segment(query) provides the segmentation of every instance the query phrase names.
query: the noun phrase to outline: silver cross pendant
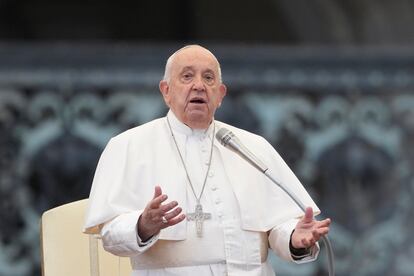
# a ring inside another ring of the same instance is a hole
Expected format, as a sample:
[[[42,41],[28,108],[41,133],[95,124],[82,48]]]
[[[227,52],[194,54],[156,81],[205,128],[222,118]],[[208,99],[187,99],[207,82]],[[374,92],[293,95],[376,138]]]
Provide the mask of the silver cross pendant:
[[[196,227],[197,235],[198,237],[202,237],[203,220],[204,221],[205,220],[211,219],[211,213],[203,213],[202,205],[198,203],[197,203],[195,207],[195,212],[193,213],[187,213],[187,220],[190,221],[195,221],[196,223]]]

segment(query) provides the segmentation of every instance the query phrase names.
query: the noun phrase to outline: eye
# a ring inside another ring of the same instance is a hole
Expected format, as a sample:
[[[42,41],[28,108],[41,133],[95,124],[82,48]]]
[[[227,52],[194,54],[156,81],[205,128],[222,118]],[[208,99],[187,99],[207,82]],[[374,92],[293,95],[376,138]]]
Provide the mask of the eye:
[[[204,76],[204,80],[205,79],[207,83],[213,83],[215,79],[213,74],[207,73],[209,74],[205,74]]]
[[[182,80],[185,81],[189,81],[193,78],[193,74],[190,72],[185,72],[187,73],[183,73],[182,76]]]

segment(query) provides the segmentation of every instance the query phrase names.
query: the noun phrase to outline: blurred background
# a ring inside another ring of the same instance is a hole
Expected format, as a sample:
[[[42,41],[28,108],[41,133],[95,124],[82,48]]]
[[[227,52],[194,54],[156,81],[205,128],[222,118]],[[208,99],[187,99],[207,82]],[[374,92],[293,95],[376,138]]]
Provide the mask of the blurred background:
[[[39,275],[39,218],[44,210],[88,196],[95,167],[101,152],[110,137],[122,131],[167,114],[158,87],[167,57],[184,44],[198,43],[212,50],[221,62],[224,81],[228,87],[228,95],[216,118],[262,135],[270,141],[296,173],[323,211],[323,216],[334,220],[330,236],[336,256],[337,275],[414,275],[413,213],[414,177],[414,2],[409,0],[329,0],[183,1],[11,0],[0,0],[0,276]],[[323,248],[319,262],[300,266],[285,263],[271,256],[277,275],[327,275],[325,253]]]

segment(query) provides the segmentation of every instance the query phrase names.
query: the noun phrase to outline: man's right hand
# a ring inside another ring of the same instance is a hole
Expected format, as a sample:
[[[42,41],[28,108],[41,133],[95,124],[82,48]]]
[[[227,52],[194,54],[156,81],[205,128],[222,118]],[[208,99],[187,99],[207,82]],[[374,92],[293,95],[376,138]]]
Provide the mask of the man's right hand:
[[[178,203],[174,201],[165,204],[161,204],[167,200],[168,196],[162,194],[161,186],[155,186],[154,194],[153,198],[147,205],[143,212],[139,218],[137,223],[138,229],[138,234],[142,241],[146,241],[154,235],[158,233],[161,229],[169,227],[179,223],[185,219],[185,214],[181,214],[183,208],[177,207]]]

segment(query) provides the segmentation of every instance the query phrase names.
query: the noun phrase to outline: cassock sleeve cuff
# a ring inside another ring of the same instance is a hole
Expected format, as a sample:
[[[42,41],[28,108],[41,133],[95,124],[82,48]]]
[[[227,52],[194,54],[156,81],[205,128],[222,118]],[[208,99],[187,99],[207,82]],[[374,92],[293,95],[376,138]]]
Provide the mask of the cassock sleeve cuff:
[[[320,247],[318,241],[316,244],[306,251],[308,251],[309,252],[305,254],[300,256],[295,255],[291,253],[292,259],[292,261],[298,264],[301,264],[311,262],[317,259],[318,256],[320,251]]]
[[[142,210],[138,210],[120,215],[105,224],[101,231],[101,233],[103,244],[105,250],[119,256],[131,256],[136,255],[142,253],[152,246],[158,239],[158,235],[154,235],[152,238],[147,241],[143,242],[139,237],[137,233],[137,223],[138,219],[142,212]]]

